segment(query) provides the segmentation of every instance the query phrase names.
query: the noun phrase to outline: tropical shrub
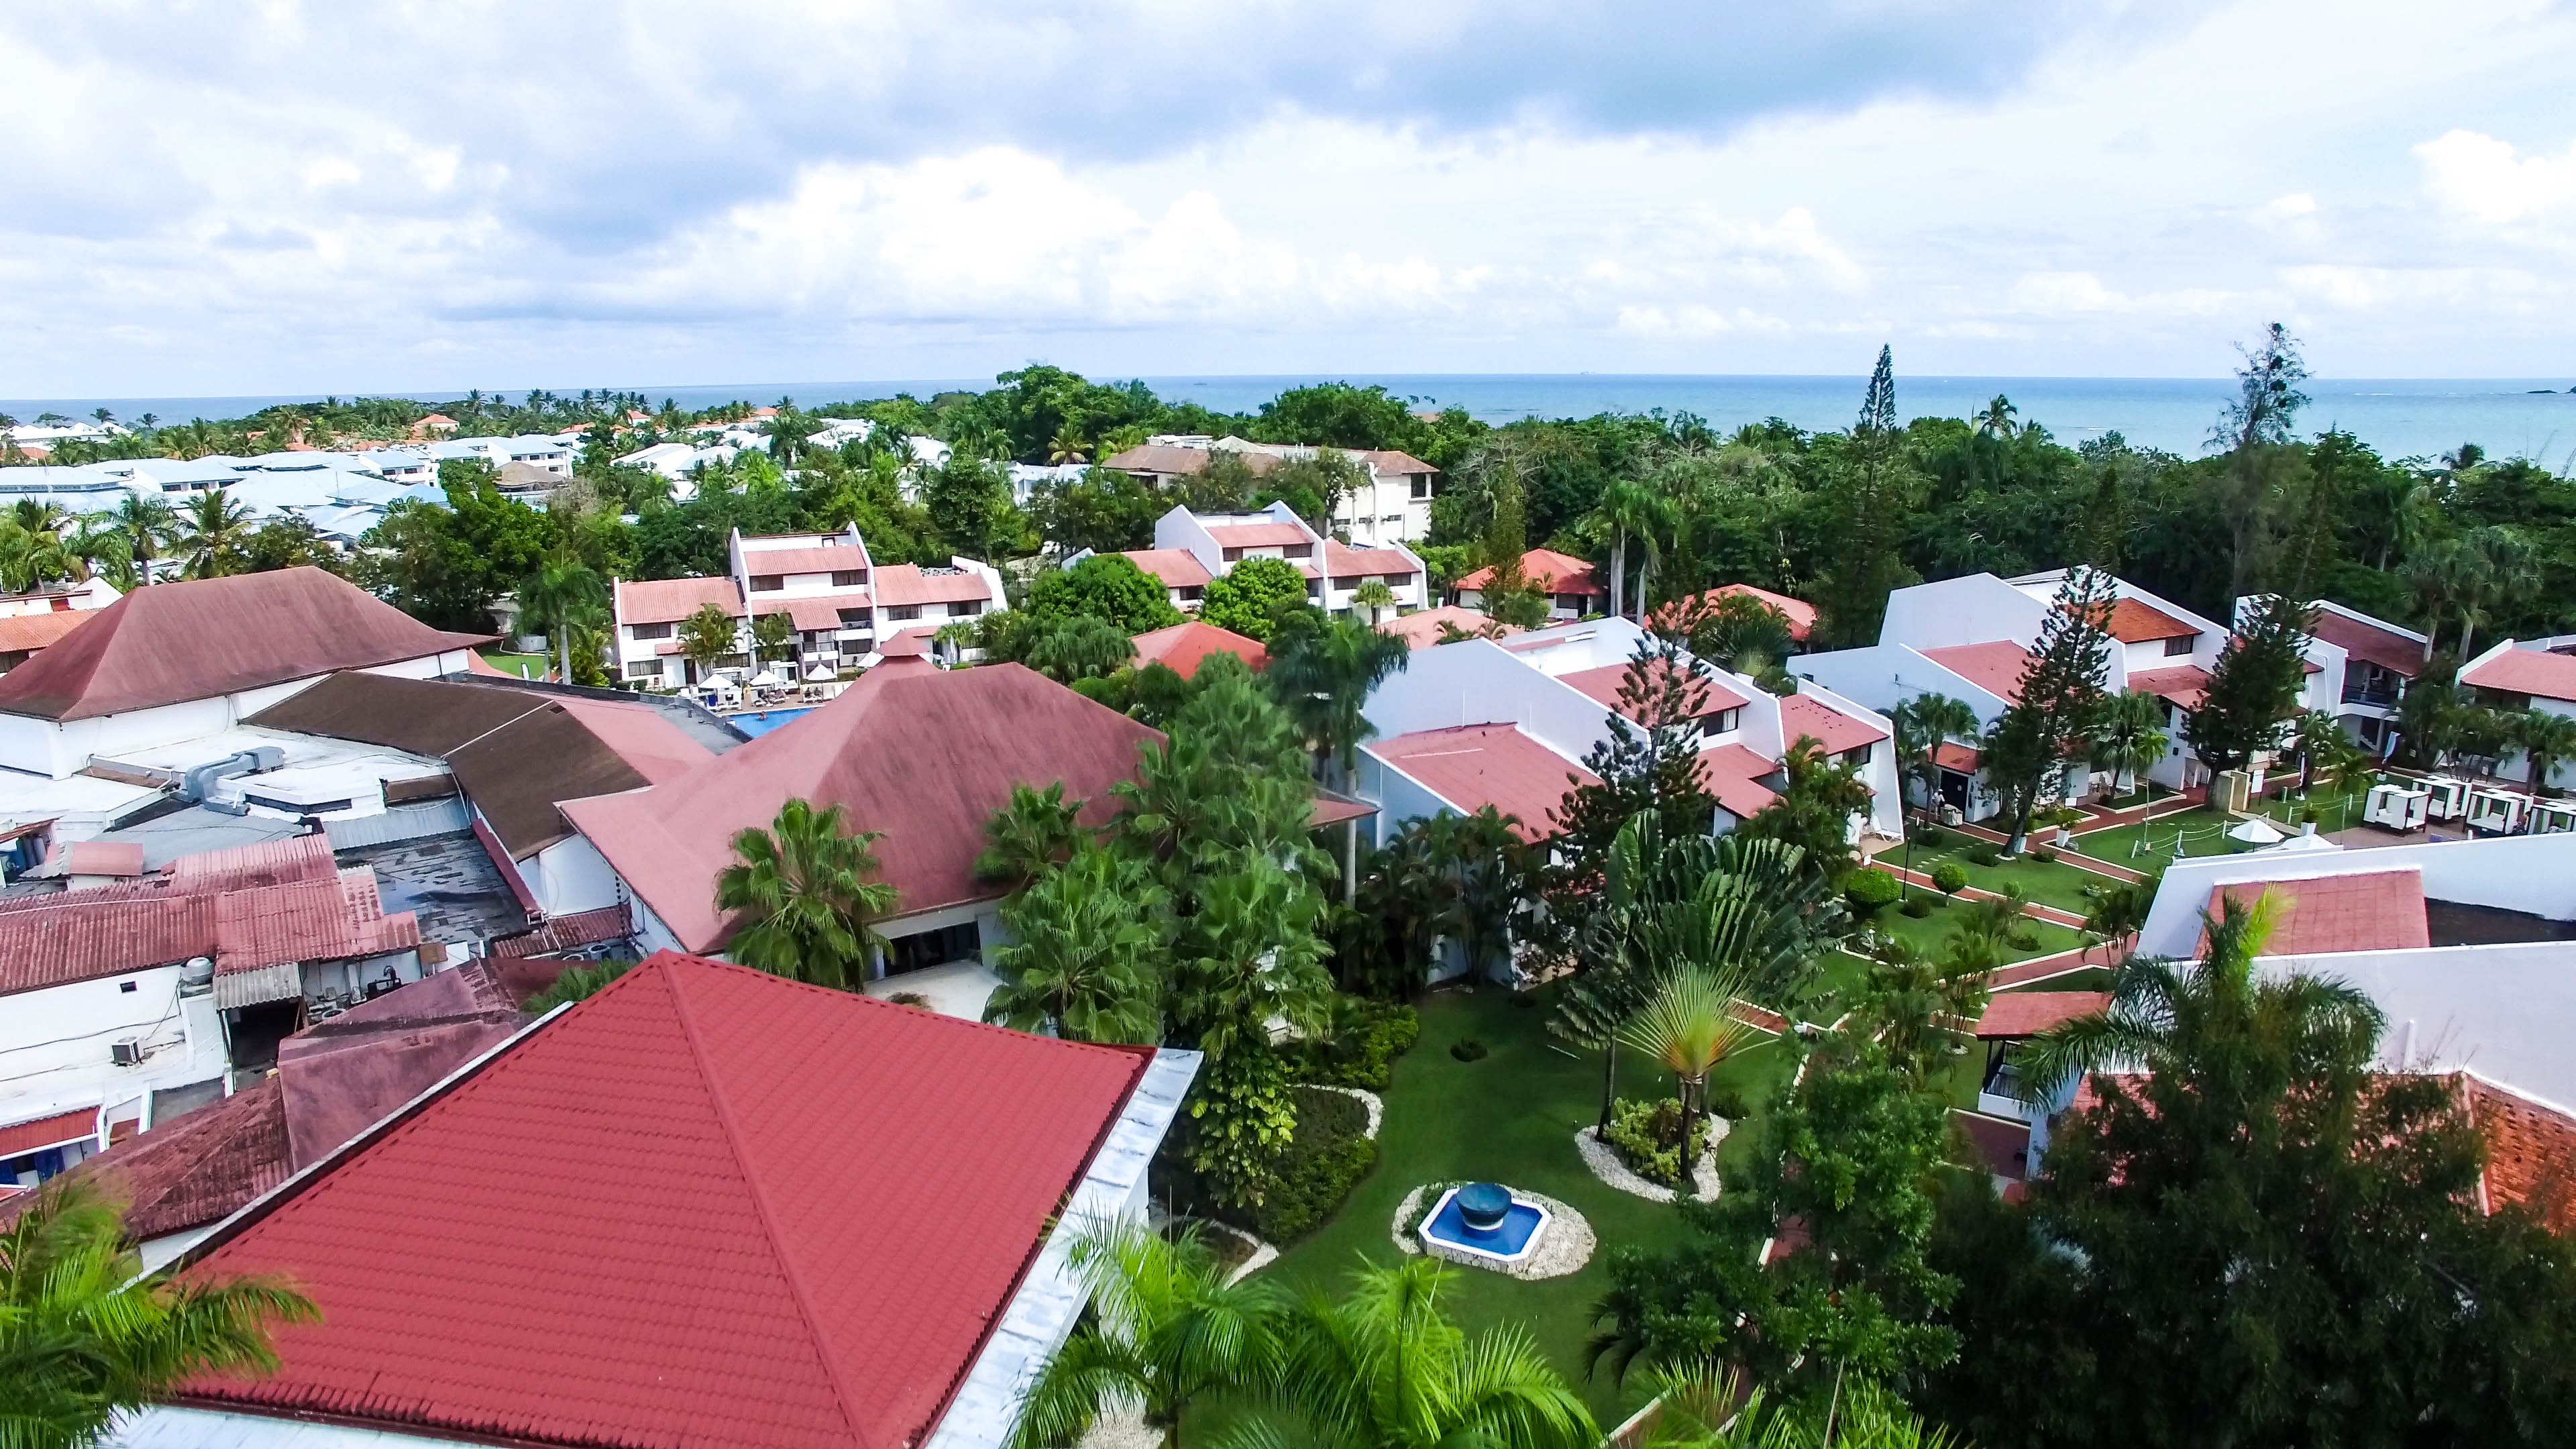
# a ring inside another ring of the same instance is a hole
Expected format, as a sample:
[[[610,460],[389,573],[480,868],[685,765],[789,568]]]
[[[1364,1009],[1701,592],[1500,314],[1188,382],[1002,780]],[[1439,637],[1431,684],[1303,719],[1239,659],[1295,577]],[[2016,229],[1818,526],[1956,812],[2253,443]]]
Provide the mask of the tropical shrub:
[[[1478,1038],[1468,1037],[1453,1043],[1449,1050],[1453,1057],[1462,1062],[1474,1062],[1482,1059],[1488,1055],[1488,1048]]]
[[[2058,858],[2057,854],[2053,849],[2042,846],[2031,847],[2027,854],[2033,860],[2043,864],[2054,863]]]
[[[1866,918],[1882,908],[1897,901],[1901,893],[1900,884],[1893,875],[1877,870],[1860,870],[1854,872],[1845,883],[1844,893],[1855,918]]]
[[[2000,865],[2002,860],[2000,849],[1992,843],[1979,841],[1968,852],[1968,858],[1972,863],[1982,867],[1992,868]]]
[[[1306,1235],[1331,1216],[1376,1161],[1376,1143],[1366,1135],[1367,1113],[1364,1103],[1341,1092],[1302,1087],[1295,1090],[1297,1125],[1286,1149],[1274,1164],[1268,1188],[1259,1206],[1242,1215],[1242,1224],[1267,1241],[1284,1246]]]
[[[1937,904],[1932,898],[1923,896],[1908,896],[1900,906],[1900,911],[1909,918],[1922,919],[1930,915]]]
[[[1644,1102],[1621,1098],[1614,1109],[1612,1123],[1602,1137],[1630,1169],[1649,1181],[1677,1189],[1682,1185],[1682,1139],[1683,1105],[1676,1097]],[[1690,1159],[1695,1161],[1707,1140],[1706,1117],[1692,1122]]]
[[[1336,1009],[1331,1034],[1288,1047],[1292,1071],[1306,1082],[1383,1091],[1388,1087],[1393,1061],[1416,1043],[1420,1030],[1419,1015],[1411,1006],[1346,998]]]
[[[1930,873],[1933,884],[1947,896],[1954,895],[1967,885],[1968,877],[1965,869],[1954,861],[1943,861]]]

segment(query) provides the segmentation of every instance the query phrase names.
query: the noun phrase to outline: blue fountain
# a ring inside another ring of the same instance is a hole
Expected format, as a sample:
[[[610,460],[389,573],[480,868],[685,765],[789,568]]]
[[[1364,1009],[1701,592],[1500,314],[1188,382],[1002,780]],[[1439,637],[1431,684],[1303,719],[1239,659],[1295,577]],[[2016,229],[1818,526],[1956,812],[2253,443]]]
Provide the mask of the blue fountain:
[[[1507,1269],[1524,1261],[1533,1253],[1551,1216],[1544,1207],[1515,1199],[1508,1189],[1494,1183],[1473,1183],[1444,1192],[1417,1231],[1428,1249],[1439,1250],[1436,1255],[1473,1265]]]

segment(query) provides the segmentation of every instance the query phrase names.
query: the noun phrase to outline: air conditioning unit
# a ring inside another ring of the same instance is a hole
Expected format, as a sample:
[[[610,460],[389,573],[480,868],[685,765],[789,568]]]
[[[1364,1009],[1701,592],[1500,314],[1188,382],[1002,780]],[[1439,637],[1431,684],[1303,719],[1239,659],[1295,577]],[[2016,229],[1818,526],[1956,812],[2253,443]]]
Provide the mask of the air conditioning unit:
[[[140,1038],[128,1038],[115,1041],[111,1046],[112,1064],[119,1066],[131,1066],[140,1064],[145,1059],[146,1051]]]

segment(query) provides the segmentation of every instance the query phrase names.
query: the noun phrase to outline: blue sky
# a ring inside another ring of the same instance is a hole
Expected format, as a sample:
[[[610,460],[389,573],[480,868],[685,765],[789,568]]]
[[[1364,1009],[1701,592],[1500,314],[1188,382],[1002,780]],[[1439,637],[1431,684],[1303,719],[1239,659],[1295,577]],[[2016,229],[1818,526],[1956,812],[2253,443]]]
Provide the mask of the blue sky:
[[[137,4],[76,0],[0,10],[0,177],[0,396],[240,394],[752,379],[976,376],[1038,358],[1100,374],[1375,372],[1860,372],[1884,339],[1912,372],[2207,376],[2267,319],[2288,320],[2329,376],[2548,376],[2576,367],[2576,110],[2566,103],[2576,11],[2543,3],[1967,3],[1359,3],[745,3]]]

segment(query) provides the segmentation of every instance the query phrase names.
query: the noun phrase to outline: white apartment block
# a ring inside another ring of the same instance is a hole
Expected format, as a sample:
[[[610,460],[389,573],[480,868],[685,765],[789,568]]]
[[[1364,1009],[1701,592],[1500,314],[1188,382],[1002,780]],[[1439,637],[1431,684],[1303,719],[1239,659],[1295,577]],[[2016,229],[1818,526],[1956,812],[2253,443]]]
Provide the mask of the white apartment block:
[[[1379,547],[1428,538],[1436,469],[1400,450],[1338,450],[1360,468],[1363,480],[1337,501],[1330,522],[1334,533],[1360,547]],[[1311,460],[1325,449],[1302,445],[1257,443],[1234,437],[1213,438],[1202,435],[1164,435],[1107,459],[1104,464],[1162,489],[1202,471],[1215,452],[1240,454],[1256,474],[1266,474],[1285,462]]]
[[[735,656],[714,666],[716,672],[749,674],[754,618],[775,613],[789,617],[794,670],[800,678],[820,678],[872,663],[884,644],[906,632],[932,633],[948,622],[971,619],[1004,604],[1003,580],[988,564],[960,557],[944,568],[875,564],[855,526],[833,533],[733,536],[728,545],[729,571],[725,576],[618,582],[614,589],[616,671],[620,679],[639,687],[674,690],[696,682],[679,642],[682,623],[710,603],[737,621]],[[763,666],[782,667],[788,662],[764,657]]]
[[[1263,510],[1249,514],[1201,515],[1177,506],[1156,522],[1155,549],[1132,551],[1127,555],[1173,590],[1176,604],[1194,612],[1204,581],[1190,582],[1201,571],[1210,579],[1228,574],[1236,564],[1251,559],[1273,557],[1296,565],[1308,581],[1309,603],[1337,617],[1353,617],[1355,593],[1372,578],[1384,583],[1395,599],[1390,614],[1408,613],[1430,605],[1427,566],[1401,543],[1375,548],[1352,547],[1321,536],[1283,502],[1274,502]]]

